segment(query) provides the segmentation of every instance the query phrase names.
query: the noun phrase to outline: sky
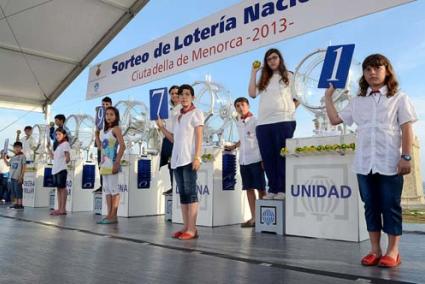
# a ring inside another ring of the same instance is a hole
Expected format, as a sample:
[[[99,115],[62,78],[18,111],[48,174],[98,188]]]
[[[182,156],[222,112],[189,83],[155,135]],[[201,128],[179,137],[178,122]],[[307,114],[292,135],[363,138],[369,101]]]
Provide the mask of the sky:
[[[424,74],[425,66],[425,37],[422,33],[425,29],[425,0],[418,0],[414,2],[309,33],[297,37],[191,70],[134,88],[118,92],[110,95],[114,102],[131,99],[142,101],[149,105],[148,96],[150,89],[184,83],[192,83],[197,80],[203,80],[208,73],[212,76],[212,80],[224,86],[233,98],[246,96],[251,64],[255,60],[261,61],[266,50],[272,46],[281,50],[288,68],[292,71],[306,55],[320,48],[325,48],[330,45],[355,43],[356,47],[354,55],[354,59],[360,62],[368,55],[374,53],[382,53],[390,59],[396,71],[402,89],[413,101],[420,120],[414,124],[415,132],[424,147],[421,150],[421,160],[422,176],[425,177],[425,107],[425,96],[422,95],[425,90]],[[234,0],[209,1],[187,0],[176,1],[166,0],[155,0],[148,3],[126,27],[118,34],[92,62],[91,66],[142,45],[221,10],[241,2]],[[87,67],[52,105],[52,115],[63,112],[66,116],[73,114],[87,114],[94,115],[94,110],[101,98],[88,101],[85,98],[88,76]],[[1,109],[3,126],[18,119],[12,126],[0,132],[0,143],[7,137],[14,139],[17,129],[22,129],[26,125],[32,125],[44,122],[43,114]],[[307,137],[313,134],[313,115],[302,107],[297,110],[297,129],[294,137]],[[256,115],[259,100],[250,99],[251,109]]]

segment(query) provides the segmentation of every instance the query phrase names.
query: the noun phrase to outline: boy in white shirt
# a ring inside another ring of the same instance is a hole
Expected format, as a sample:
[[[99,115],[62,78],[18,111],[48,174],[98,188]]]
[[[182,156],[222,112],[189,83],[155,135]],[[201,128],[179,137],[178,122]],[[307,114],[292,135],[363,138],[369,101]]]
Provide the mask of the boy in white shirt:
[[[255,227],[255,202],[256,198],[255,189],[258,189],[259,198],[262,199],[265,195],[265,181],[264,170],[262,164],[262,160],[259,149],[256,134],[257,120],[249,110],[249,101],[243,97],[235,99],[234,105],[239,117],[237,124],[238,132],[240,140],[235,144],[231,146],[227,146],[225,150],[233,150],[239,147],[240,149],[239,159],[241,176],[243,185],[242,189],[246,191],[251,213],[251,219],[241,224],[241,227]]]
[[[35,145],[36,144],[35,140],[32,136],[32,132],[33,130],[31,126],[27,126],[24,128],[25,136],[25,137],[21,139],[21,140],[23,147],[23,152],[25,156],[27,164],[31,163],[34,159],[34,155]]]

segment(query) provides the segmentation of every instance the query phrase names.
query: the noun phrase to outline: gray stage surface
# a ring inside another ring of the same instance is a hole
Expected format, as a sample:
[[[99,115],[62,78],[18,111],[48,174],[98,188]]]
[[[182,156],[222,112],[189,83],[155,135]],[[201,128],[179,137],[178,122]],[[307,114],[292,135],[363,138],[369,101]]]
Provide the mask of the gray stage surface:
[[[359,263],[360,258],[369,251],[369,242],[355,243],[269,234],[256,233],[251,229],[243,229],[238,226],[229,226],[213,228],[199,228],[200,239],[190,241],[181,241],[170,238],[171,233],[181,226],[165,222],[163,216],[131,218],[120,218],[118,225],[97,225],[96,221],[101,218],[91,213],[74,213],[64,217],[49,217],[49,210],[28,208],[23,211],[13,210],[0,206],[0,283],[262,283],[425,283],[425,225],[406,225],[401,244],[402,265],[394,269],[383,269],[375,267],[362,267]]]

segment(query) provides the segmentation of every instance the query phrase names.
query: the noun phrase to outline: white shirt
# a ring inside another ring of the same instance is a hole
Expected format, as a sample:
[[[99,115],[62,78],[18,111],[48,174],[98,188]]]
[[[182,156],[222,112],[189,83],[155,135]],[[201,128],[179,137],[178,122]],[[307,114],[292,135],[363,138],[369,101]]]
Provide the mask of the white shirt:
[[[240,145],[239,160],[240,165],[247,165],[255,163],[262,161],[257,140],[256,133],[257,120],[254,116],[250,116],[244,120],[240,119],[236,122],[237,127],[240,141]]]
[[[293,97],[291,91],[291,87],[293,79],[292,73],[289,73],[288,77],[289,81],[289,85],[286,85],[281,79],[281,75],[275,73],[271,77],[266,89],[258,93],[260,100],[258,112],[258,119],[257,124],[260,125],[276,123],[287,121],[295,121],[295,105],[293,101]]]
[[[169,118],[165,120],[164,119],[165,124],[165,128],[170,132],[174,131],[173,130],[173,126],[174,118],[180,114],[181,106],[181,104],[178,104],[178,105],[170,107],[169,114]]]
[[[25,156],[27,161],[33,161],[34,156],[34,148],[36,143],[34,138],[31,136],[29,137],[23,137],[25,138],[21,139],[21,143],[23,144],[23,152]]]
[[[355,96],[346,107],[339,113],[339,117],[348,125],[357,124],[356,146],[354,164],[354,171],[359,174],[368,175],[370,172],[385,175],[393,175],[397,174],[397,165],[400,159],[401,151],[401,125],[407,122],[414,122],[418,120],[412,103],[408,97],[403,92],[398,92],[392,97],[387,97],[388,88],[385,86],[380,89],[380,94],[371,94],[371,87],[367,91],[366,96]]]
[[[9,167],[4,161],[1,157],[0,160],[0,174],[8,173],[9,171]]]
[[[54,152],[54,157],[53,161],[52,174],[55,174],[67,168],[66,161],[65,152],[70,152],[70,146],[69,144],[66,140],[65,142],[59,144],[55,151]]]
[[[174,141],[173,146],[171,161],[171,168],[174,169],[178,167],[184,166],[189,164],[193,162],[194,157],[195,153],[195,127],[204,125],[204,116],[201,110],[195,108],[195,109],[183,115],[179,122],[178,119],[179,115],[174,117],[173,136]]]

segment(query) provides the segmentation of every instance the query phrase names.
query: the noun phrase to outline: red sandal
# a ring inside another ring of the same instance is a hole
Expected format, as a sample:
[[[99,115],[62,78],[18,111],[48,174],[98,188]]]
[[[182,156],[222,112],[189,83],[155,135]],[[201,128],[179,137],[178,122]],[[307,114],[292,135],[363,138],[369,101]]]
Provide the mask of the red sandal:
[[[197,239],[199,236],[198,232],[196,231],[194,235],[191,234],[186,232],[183,233],[177,238],[181,240],[186,240]]]
[[[174,238],[178,239],[183,233],[184,232],[178,231],[172,234],[172,238]]]
[[[390,268],[395,267],[401,264],[401,260],[399,255],[399,253],[395,259],[387,255],[383,256],[379,262],[378,265],[380,267],[386,268]]]
[[[367,266],[377,266],[380,261],[381,257],[374,253],[369,253],[369,254],[362,258],[361,263],[362,265]]]

